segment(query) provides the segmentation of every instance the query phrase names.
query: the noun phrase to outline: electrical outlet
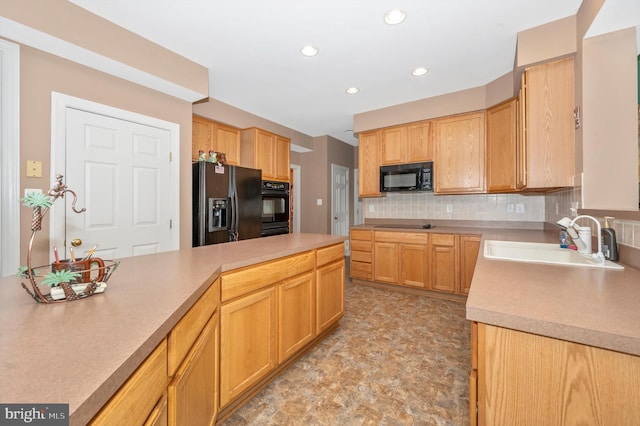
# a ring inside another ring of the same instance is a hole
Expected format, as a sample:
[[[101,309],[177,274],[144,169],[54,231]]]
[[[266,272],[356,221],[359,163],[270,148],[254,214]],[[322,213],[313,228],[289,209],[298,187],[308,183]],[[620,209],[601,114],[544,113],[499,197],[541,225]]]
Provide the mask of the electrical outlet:
[[[372,213],[375,212],[375,209],[373,204],[370,204],[368,207],[368,211]]]
[[[507,213],[511,214],[514,213],[514,204],[510,203],[506,205],[506,209]]]
[[[516,207],[516,212],[517,214],[521,214],[525,213],[525,207],[524,203],[517,203],[515,207]]]
[[[320,206],[323,204],[323,200],[320,198],[318,199],[317,200],[317,205]]]
[[[446,209],[447,213],[451,213],[453,210],[453,206],[451,204],[447,204],[446,207]]]
[[[555,214],[558,215],[559,215],[559,203],[556,202],[555,205]]]

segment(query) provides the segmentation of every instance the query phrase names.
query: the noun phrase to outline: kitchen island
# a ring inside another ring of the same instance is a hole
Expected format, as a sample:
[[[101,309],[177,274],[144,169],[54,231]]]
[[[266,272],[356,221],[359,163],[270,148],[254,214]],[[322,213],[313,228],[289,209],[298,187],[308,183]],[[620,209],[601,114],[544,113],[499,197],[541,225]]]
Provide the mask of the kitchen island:
[[[219,277],[236,270],[246,270],[251,266],[294,257],[299,254],[312,253],[314,262],[310,267],[315,268],[316,252],[333,247],[340,250],[345,237],[317,234],[289,234],[123,259],[104,293],[83,300],[48,305],[36,303],[21,287],[20,283],[29,281],[16,277],[0,278],[0,320],[3,326],[0,336],[0,403],[68,403],[71,424],[79,425],[88,423],[155,349],[160,347],[175,327]],[[345,262],[339,251],[333,250],[332,260]]]

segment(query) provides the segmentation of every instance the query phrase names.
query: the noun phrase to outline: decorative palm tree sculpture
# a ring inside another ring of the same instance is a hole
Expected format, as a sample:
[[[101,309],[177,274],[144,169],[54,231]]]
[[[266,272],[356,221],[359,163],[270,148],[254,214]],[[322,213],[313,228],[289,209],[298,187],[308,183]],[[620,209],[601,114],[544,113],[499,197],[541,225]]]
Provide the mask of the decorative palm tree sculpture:
[[[31,236],[29,241],[26,267],[21,267],[18,274],[25,278],[29,278],[33,292],[22,282],[22,286],[38,303],[47,303],[69,301],[90,296],[95,292],[99,285],[95,279],[88,283],[84,289],[79,294],[72,287],[70,283],[81,275],[77,272],[62,270],[49,272],[43,279],[42,284],[47,284],[52,287],[61,287],[64,292],[64,299],[54,299],[50,294],[44,294],[36,281],[37,271],[32,265],[32,250],[36,233],[41,230],[42,219],[56,200],[63,197],[67,192],[73,196],[72,209],[75,213],[83,213],[86,209],[76,209],[77,195],[64,184],[62,175],[57,174],[55,182],[47,194],[31,192],[21,199],[24,206],[32,208]],[[117,267],[118,262],[109,261],[109,266],[104,268],[112,270],[104,272],[103,284]],[[50,268],[51,264],[44,267]]]

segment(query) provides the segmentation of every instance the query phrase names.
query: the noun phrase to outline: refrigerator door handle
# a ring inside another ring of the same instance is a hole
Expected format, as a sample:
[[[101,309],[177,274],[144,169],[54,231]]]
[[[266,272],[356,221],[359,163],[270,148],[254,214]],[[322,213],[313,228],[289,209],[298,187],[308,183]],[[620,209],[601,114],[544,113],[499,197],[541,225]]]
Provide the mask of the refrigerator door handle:
[[[238,241],[238,216],[237,211],[238,205],[237,200],[235,168],[229,168],[230,172],[229,179],[229,192],[231,208],[231,217],[229,233],[229,241]]]

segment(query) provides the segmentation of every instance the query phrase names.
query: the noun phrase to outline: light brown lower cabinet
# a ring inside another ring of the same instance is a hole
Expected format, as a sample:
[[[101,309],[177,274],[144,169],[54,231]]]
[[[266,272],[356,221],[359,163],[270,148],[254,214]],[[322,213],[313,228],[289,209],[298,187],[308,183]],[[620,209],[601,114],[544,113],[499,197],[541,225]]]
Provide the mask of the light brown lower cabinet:
[[[463,294],[468,294],[470,290],[472,279],[480,249],[481,237],[478,235],[459,235],[459,245],[460,251],[459,255],[460,259],[460,287],[459,292]]]
[[[459,277],[458,249],[457,236],[452,234],[432,234],[431,238],[430,255],[430,289],[450,293],[455,293],[458,287]]]
[[[340,319],[344,313],[344,283],[345,267],[344,256],[338,261],[317,268],[316,273],[316,325],[317,333],[320,334]]]
[[[636,425],[640,416],[640,402],[637,385],[640,381],[640,357],[590,346],[480,323],[477,330],[477,343],[471,343],[477,352],[477,420],[474,416],[475,410],[471,411],[471,424],[486,425],[604,425],[629,426]],[[469,385],[474,386],[473,370]],[[472,399],[476,391],[472,388],[469,393]]]
[[[428,245],[420,244],[399,244],[400,256],[400,276],[399,283],[405,285],[415,287],[426,288],[428,281]]]
[[[350,232],[350,247],[351,251],[350,262],[350,274],[351,278],[370,280],[373,278],[373,254],[373,231],[369,230],[352,229]]]
[[[316,335],[315,314],[315,303],[316,299],[314,275],[311,271],[300,276],[285,281],[278,286],[278,339],[279,345],[278,359],[280,363],[293,355],[313,339]]]
[[[399,250],[398,243],[385,241],[374,241],[374,280],[376,281],[388,283],[398,283],[399,279]],[[380,233],[374,233],[377,235]]]
[[[277,350],[276,346],[277,326],[276,291],[274,285],[270,287],[221,305],[221,333],[220,392],[220,407],[224,406],[274,369],[277,364]]]
[[[158,403],[166,392],[168,383],[167,366],[167,339],[163,339],[156,348],[137,369],[122,386],[111,399],[91,421],[90,425],[121,425],[125,424],[138,425],[144,424],[153,412]]]
[[[481,239],[480,235],[465,235],[424,232],[389,231],[366,231],[373,234],[373,244],[372,249],[373,269],[372,280],[376,282],[394,284],[454,294],[468,294],[478,254]],[[362,246],[362,236],[357,233],[365,230],[351,230],[352,240],[358,247]],[[366,275],[360,276],[351,272],[352,278],[367,279]],[[363,261],[351,259],[351,268]],[[365,252],[359,250],[358,256]]]
[[[168,388],[169,403],[168,408],[170,426],[191,425],[195,426],[200,425],[206,426],[215,424],[218,407],[218,394],[217,390],[218,370],[219,318],[218,311],[212,315],[188,354],[177,371]]]
[[[144,426],[168,426],[168,410],[167,397],[165,394],[156,405],[144,424]]]

